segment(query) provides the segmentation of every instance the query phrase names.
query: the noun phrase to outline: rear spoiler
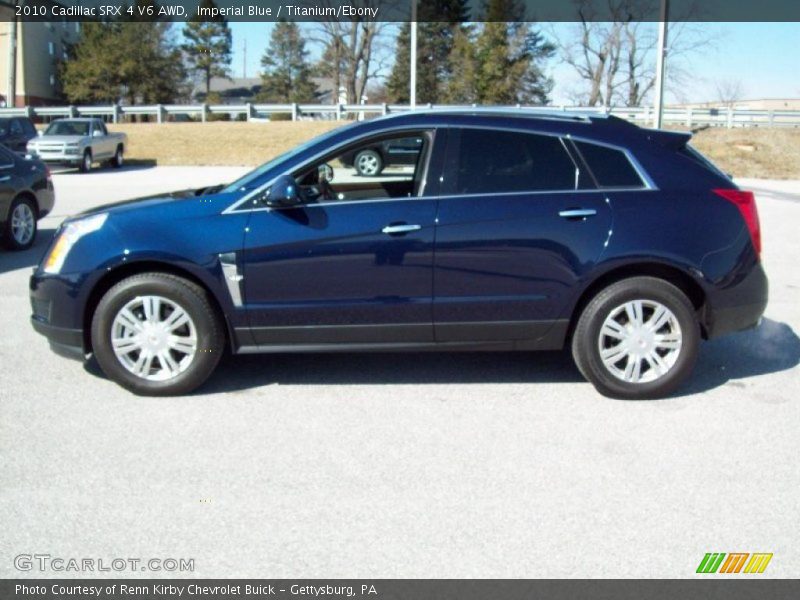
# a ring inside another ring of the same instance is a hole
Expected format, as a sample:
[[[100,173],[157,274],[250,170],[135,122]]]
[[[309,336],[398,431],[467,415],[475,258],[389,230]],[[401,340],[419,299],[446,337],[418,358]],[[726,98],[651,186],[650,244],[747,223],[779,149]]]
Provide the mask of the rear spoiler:
[[[653,130],[646,130],[647,139],[656,143],[670,150],[677,151],[685,147],[692,137],[692,133],[688,132],[670,131],[651,129]]]

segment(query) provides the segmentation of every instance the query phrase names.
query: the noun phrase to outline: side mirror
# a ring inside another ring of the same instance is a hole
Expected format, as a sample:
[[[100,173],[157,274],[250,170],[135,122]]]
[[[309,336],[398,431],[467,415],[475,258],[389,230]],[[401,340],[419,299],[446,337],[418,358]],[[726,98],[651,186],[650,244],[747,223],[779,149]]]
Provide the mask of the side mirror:
[[[329,182],[333,180],[334,176],[334,170],[329,164],[325,163],[318,167],[318,181],[324,180]]]
[[[97,129],[95,129],[92,134],[94,138],[95,137],[101,137],[103,136],[103,132],[101,130]]]
[[[299,205],[302,201],[297,184],[293,178],[287,175],[284,175],[277,178],[266,194],[265,202],[267,206],[279,208],[285,208]]]

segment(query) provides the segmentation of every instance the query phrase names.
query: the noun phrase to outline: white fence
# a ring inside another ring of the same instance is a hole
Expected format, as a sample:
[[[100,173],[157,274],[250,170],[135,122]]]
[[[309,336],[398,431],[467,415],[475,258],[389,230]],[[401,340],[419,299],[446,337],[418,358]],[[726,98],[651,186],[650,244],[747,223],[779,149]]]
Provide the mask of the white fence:
[[[149,120],[160,123],[188,119],[205,122],[213,115],[225,115],[234,120],[267,120],[273,115],[288,115],[293,120],[363,118],[376,115],[413,110],[409,105],[365,104],[324,105],[320,104],[266,104],[248,103],[238,105],[216,104],[187,104],[74,106],[7,108],[0,108],[0,116],[25,116],[47,120],[54,118],[86,116],[101,117],[113,123],[129,120],[130,116],[147,116]],[[732,108],[666,108],[663,115],[664,124],[682,125],[690,128],[705,125],[731,128],[736,127],[800,127],[800,110],[755,110]],[[654,113],[652,107],[618,108],[593,108],[558,106],[540,107],[527,107],[518,105],[513,108],[529,111],[577,111],[585,113],[611,114],[642,125],[652,125]],[[470,106],[427,105],[417,105],[416,109],[441,108],[470,108]]]

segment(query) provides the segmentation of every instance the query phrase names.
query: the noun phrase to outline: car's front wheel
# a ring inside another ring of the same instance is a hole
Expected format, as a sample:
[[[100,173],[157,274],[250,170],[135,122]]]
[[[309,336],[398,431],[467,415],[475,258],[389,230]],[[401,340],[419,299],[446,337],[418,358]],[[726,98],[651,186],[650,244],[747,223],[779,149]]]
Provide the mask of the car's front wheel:
[[[92,348],[98,363],[107,376],[132,392],[142,395],[175,395],[188,393],[204,383],[215,368],[225,348],[225,337],[222,324],[206,291],[191,281],[166,273],[144,273],[127,278],[113,286],[101,299],[96,309],[91,326]]]
[[[87,149],[84,153],[80,165],[80,171],[84,173],[89,173],[92,169],[93,163],[93,159],[91,150]]]
[[[667,281],[651,277],[635,277],[614,283],[597,294],[583,310],[573,334],[572,351],[575,362],[582,374],[602,393],[608,396],[626,399],[652,399],[670,394],[689,376],[695,364],[700,340],[700,330],[693,305],[681,290]]]

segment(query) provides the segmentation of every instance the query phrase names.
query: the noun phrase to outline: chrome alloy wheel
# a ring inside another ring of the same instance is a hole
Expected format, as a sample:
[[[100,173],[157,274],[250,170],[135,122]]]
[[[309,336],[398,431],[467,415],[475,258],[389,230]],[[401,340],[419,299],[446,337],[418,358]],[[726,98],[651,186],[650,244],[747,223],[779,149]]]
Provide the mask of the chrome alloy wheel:
[[[652,382],[662,377],[673,368],[680,354],[682,345],[682,333],[677,317],[665,306],[652,300],[633,300],[615,308],[604,321],[599,334],[598,343],[601,361],[609,372],[620,380],[630,383],[645,383]]]
[[[187,369],[194,359],[197,352],[197,337],[195,324],[185,309],[173,301],[159,296],[138,296],[122,307],[115,317],[111,329],[111,343],[116,357],[125,368],[138,377],[151,381],[166,381],[174,378]]]
[[[31,240],[35,232],[35,217],[32,210],[29,205],[23,202],[17,205],[12,212],[11,221],[11,229],[15,242],[21,246],[27,245]]]
[[[359,156],[357,166],[359,172],[369,176],[374,175],[378,172],[379,160],[375,154],[366,153]]]

